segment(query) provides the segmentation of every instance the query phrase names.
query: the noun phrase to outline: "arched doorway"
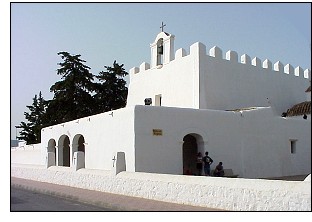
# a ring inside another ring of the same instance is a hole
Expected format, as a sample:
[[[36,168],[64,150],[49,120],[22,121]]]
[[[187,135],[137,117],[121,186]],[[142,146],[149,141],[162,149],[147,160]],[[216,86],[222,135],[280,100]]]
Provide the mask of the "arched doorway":
[[[189,134],[183,138],[183,152],[182,150],[183,156],[183,174],[192,175],[196,172],[196,157],[198,149],[197,144],[196,138],[193,136]]]
[[[192,175],[198,174],[197,173],[196,165],[197,159],[197,153],[200,152],[203,154],[204,150],[204,144],[202,136],[198,135],[199,134],[190,133],[192,134],[187,134],[183,139],[182,155],[183,165],[183,174]]]
[[[59,140],[58,143],[58,166],[64,166],[69,167],[70,165],[70,141],[68,136],[66,135],[62,135]]]
[[[48,142],[47,152],[51,152],[54,153],[54,163],[51,165],[55,166],[56,154],[56,143],[54,139],[50,139]]]
[[[83,135],[79,134],[75,135],[75,136],[73,140],[72,147],[72,157],[74,157],[74,153],[78,151],[86,153],[85,152],[85,141]],[[85,161],[84,159],[83,162]]]

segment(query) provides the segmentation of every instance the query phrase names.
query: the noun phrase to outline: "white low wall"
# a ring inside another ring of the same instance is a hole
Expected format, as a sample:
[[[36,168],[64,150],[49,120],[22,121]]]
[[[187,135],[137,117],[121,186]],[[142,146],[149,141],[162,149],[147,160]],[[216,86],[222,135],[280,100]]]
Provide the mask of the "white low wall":
[[[156,174],[132,172],[122,172],[115,176],[109,171],[82,169],[75,171],[71,168],[53,166],[47,169],[43,167],[16,165],[11,165],[11,176],[14,177],[39,181],[105,192],[145,198],[169,202],[234,211],[311,211],[311,181],[288,181],[234,178],[222,178],[160,174]]]
[[[11,163],[22,164],[27,164],[44,165],[45,163],[45,159],[46,153],[41,149],[41,145],[40,143],[38,144],[26,145],[18,147],[12,147],[11,150]]]

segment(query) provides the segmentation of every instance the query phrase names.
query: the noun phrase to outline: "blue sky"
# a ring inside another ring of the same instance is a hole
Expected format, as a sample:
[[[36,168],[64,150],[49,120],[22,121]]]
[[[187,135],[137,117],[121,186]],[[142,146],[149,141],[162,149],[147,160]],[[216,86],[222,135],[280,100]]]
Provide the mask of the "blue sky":
[[[123,64],[127,71],[134,66],[138,66],[143,62],[150,62],[150,45],[160,31],[160,27],[162,20],[166,25],[164,30],[175,35],[175,49],[184,48],[189,52],[189,46],[196,42],[202,42],[209,49],[216,45],[221,48],[224,54],[229,50],[234,50],[240,56],[246,53],[252,58],[256,56],[262,60],[269,59],[274,63],[280,61],[285,65],[289,63],[295,67],[300,66],[304,69],[311,68],[311,3],[259,3],[222,3],[218,4],[212,3],[51,3],[11,3],[11,120],[11,139],[15,138],[16,131],[14,126],[25,120],[24,113],[30,111],[25,107],[32,104],[32,98],[41,91],[46,100],[51,99],[53,95],[48,89],[61,78],[55,73],[58,68],[57,63],[62,61],[57,53],[61,51],[66,51],[72,54],[80,54],[82,59],[86,60],[85,64],[91,67],[92,74],[97,74],[116,60],[119,64]]]

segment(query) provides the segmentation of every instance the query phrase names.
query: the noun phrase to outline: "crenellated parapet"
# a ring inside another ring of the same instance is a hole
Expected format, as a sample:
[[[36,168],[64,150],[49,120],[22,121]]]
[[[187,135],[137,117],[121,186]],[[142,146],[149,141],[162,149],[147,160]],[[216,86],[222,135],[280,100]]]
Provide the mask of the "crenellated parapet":
[[[131,75],[136,74],[140,72],[140,69],[138,67],[134,67],[132,68],[131,68],[129,72],[130,74]]]
[[[139,70],[144,71],[150,69],[150,64],[145,62],[143,62],[140,66]]]
[[[223,53],[221,49],[217,46],[210,48],[207,53],[206,47],[203,43],[197,42],[190,46],[189,55],[186,50],[182,48],[178,49],[175,53],[171,52],[167,53],[171,55],[175,55],[170,57],[170,61],[166,59],[163,64],[156,65],[152,66],[148,63],[144,62],[139,67],[130,68],[130,75],[137,75],[151,69],[160,69],[169,64],[173,62],[182,62],[185,57],[198,55],[205,56],[213,57],[215,60],[226,61],[233,63],[238,63],[250,66],[267,70],[271,70],[280,73],[302,77],[307,79],[311,79],[311,70],[309,69],[304,70],[299,66],[295,67],[290,64],[285,65],[280,61],[275,62],[274,64],[268,59],[266,59],[262,62],[260,58],[256,57],[252,58],[247,54],[242,55],[239,61],[239,56],[236,51],[230,50],[225,53],[225,57],[223,57]]]
[[[238,62],[238,54],[234,51],[229,50],[226,54],[226,60],[233,61],[234,62]]]
[[[272,63],[270,60],[266,59],[267,60],[264,60],[263,64],[263,68],[267,69],[272,70],[272,66],[273,68]]]
[[[216,58],[221,59],[222,59],[222,51],[219,47],[215,46],[209,50],[209,55]]]
[[[186,50],[182,48],[181,48],[177,50],[175,54],[175,58],[178,59],[183,57],[187,55],[186,52]]]
[[[292,65],[288,64],[284,67],[284,73],[289,74],[294,74],[294,69]]]
[[[284,68],[283,62],[282,64],[280,61],[278,61],[274,64],[273,69],[273,70],[279,72],[283,72]]]

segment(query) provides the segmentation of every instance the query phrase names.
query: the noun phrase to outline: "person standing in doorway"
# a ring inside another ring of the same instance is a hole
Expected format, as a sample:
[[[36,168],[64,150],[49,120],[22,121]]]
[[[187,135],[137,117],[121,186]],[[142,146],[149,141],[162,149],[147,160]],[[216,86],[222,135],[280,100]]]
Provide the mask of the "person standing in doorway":
[[[207,155],[209,154],[206,150],[205,155],[203,158],[204,168],[205,177],[206,176],[210,176],[210,166],[213,162],[212,158],[211,158]]]
[[[198,152],[197,157],[196,168],[198,172],[198,176],[201,176],[202,174],[203,162],[202,157],[203,159],[201,152]]]

